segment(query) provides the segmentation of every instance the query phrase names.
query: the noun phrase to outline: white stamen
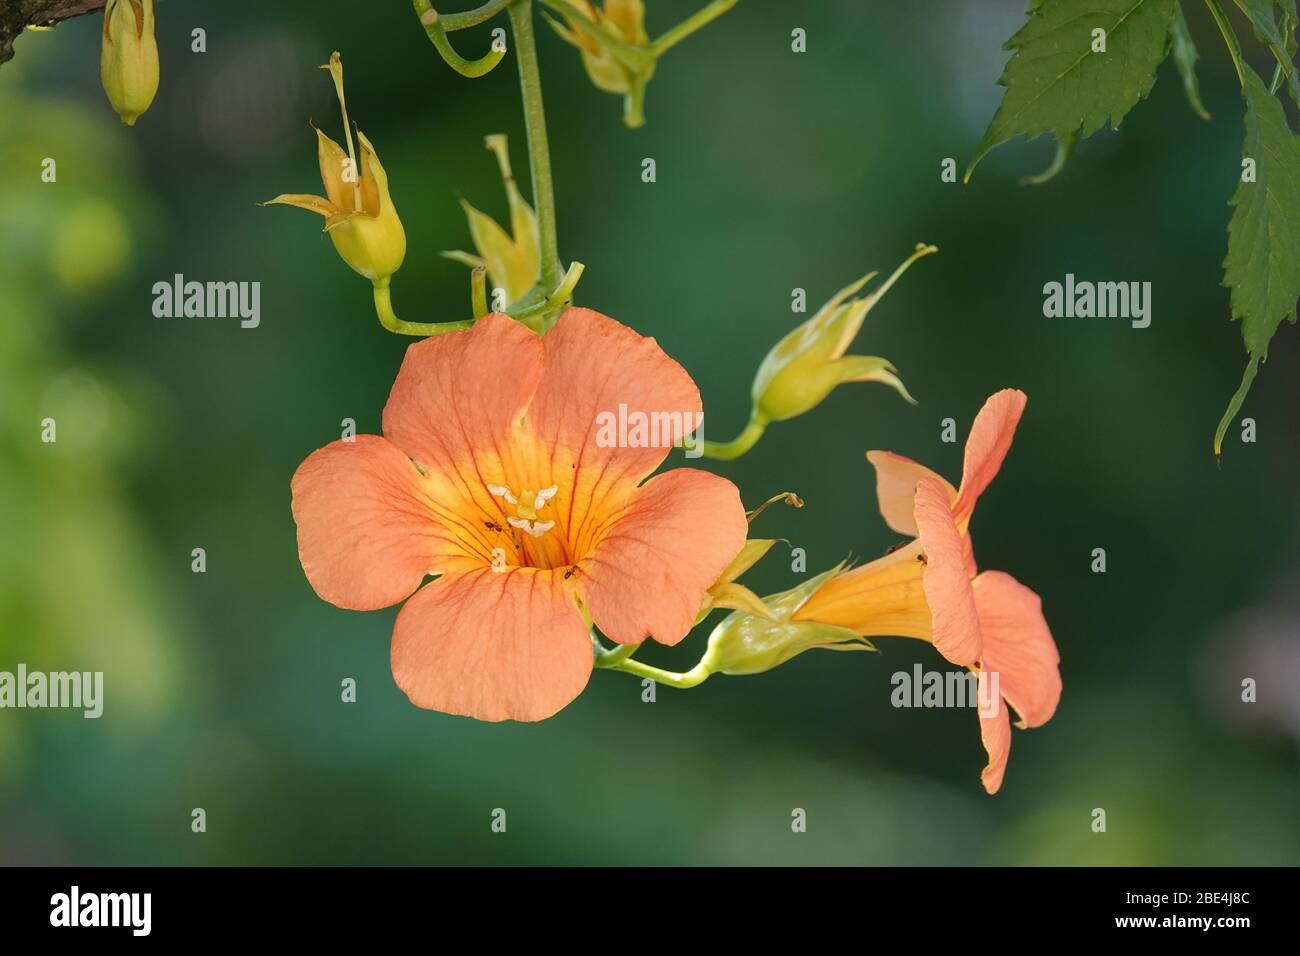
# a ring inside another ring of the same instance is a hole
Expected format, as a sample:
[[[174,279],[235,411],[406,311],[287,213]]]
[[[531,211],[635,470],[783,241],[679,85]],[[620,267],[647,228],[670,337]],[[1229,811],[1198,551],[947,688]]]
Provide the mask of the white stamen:
[[[536,511],[543,508],[548,500],[555,496],[558,490],[558,486],[554,485],[538,492],[533,506]]]
[[[510,491],[507,487],[499,485],[488,485],[487,489],[493,496],[505,498],[506,502],[513,505],[517,503],[517,499]]]
[[[511,526],[524,531],[534,537],[539,538],[555,526],[555,521],[536,522],[525,519],[509,517],[506,519]]]

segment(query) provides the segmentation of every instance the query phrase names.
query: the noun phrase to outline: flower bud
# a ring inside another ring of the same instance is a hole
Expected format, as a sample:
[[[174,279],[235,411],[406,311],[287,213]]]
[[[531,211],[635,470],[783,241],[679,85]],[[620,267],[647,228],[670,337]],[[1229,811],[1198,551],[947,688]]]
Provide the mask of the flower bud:
[[[390,196],[387,175],[370,141],[361,131],[357,130],[361,156],[360,189],[362,199],[360,208],[345,212],[326,222],[326,229],[338,253],[353,270],[373,281],[385,281],[401,267],[406,253],[406,239],[404,229]],[[324,173],[327,152],[336,167],[341,164],[342,152],[339,146],[322,134],[320,146],[322,169]]]
[[[600,90],[625,97],[625,124],[635,128],[644,124],[643,103],[645,87],[654,74],[655,60],[649,53],[649,39],[644,25],[645,13],[643,0],[604,0],[603,7],[598,7],[590,0],[572,0],[573,5],[586,20],[565,15],[566,27],[548,16],[549,23],[563,39],[579,49],[584,66],[593,84]],[[607,33],[624,46],[622,50],[611,48],[598,31]],[[631,53],[644,54],[632,58]]]
[[[906,401],[915,402],[896,375],[894,366],[882,357],[845,355],[868,313],[914,261],[937,250],[935,246],[918,245],[915,251],[880,288],[861,298],[851,298],[878,274],[873,272],[840,291],[810,319],[788,334],[767,354],[756,375],[751,392],[754,405],[752,419],[761,426],[801,415],[822,402],[837,385],[854,381],[873,381],[891,385]]]
[[[360,159],[358,163],[344,98],[343,71],[340,55],[336,51],[322,68],[330,71],[342,113],[346,137],[347,150],[318,129],[318,160],[326,196],[283,194],[265,204],[287,204],[319,214],[325,218],[325,227],[338,253],[351,268],[377,285],[387,286],[389,279],[401,267],[406,251],[406,237],[389,192],[388,177],[371,143],[358,128],[356,135],[360,145]]]
[[[737,579],[762,558],[778,539],[748,539],[741,550],[706,593],[696,623],[702,620],[713,608],[727,608],[741,610],[767,617],[770,613],[760,597],[748,588],[737,583]]]
[[[461,251],[444,252],[443,256],[473,267],[484,267],[494,287],[504,290],[507,307],[519,300],[537,283],[540,272],[540,241],[537,219],[533,210],[523,198],[512,175],[509,158],[507,137],[502,134],[487,136],[484,143],[496,156],[507,195],[511,225],[509,233],[493,219],[462,199],[462,206],[466,214],[471,236],[477,255]]]
[[[159,57],[154,31],[153,0],[108,0],[105,6],[101,52],[101,81],[110,103],[126,125],[133,126],[137,118],[147,110],[155,97],[159,84]]]
[[[791,617],[821,584],[843,568],[838,566],[788,591],[762,599],[770,615],[766,617],[744,611],[735,611],[718,624],[710,636],[706,652],[699,666],[710,674],[749,675],[765,672],[810,649],[823,648],[834,650],[875,650],[872,645],[852,630],[815,621],[792,621]]]

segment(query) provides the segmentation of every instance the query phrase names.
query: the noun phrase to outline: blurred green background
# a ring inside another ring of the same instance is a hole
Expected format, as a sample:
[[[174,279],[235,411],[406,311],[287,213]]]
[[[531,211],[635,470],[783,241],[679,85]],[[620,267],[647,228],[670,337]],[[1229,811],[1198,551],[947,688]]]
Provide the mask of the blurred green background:
[[[1015,385],[1031,398],[1013,450],[973,526],[981,565],[1006,570],[1039,592],[1062,655],[1064,698],[1045,728],[1015,733],[1005,787],[991,798],[978,785],[984,755],[973,713],[890,707],[891,673],[941,661],[919,641],[882,640],[880,656],[810,653],[761,678],[723,678],[643,704],[636,678],[599,671],[576,703],[541,725],[489,725],[414,709],[391,681],[387,646],[395,613],[339,611],[312,594],[296,558],[288,479],[303,456],[338,436],[344,417],[373,433],[407,341],[380,330],[365,282],[341,264],[313,215],[256,204],[281,192],[319,192],[312,121],[339,135],[329,78],[315,66],[343,51],[351,113],[382,155],[410,244],[393,289],[398,314],[418,322],[463,317],[470,302],[467,271],[437,253],[468,246],[459,195],[501,218],[506,206],[485,134],[507,132],[524,183],[524,141],[513,60],[477,82],[458,78],[437,57],[406,2],[160,3],[161,93],[133,131],[120,126],[98,86],[98,17],[22,36],[0,87],[0,670],[105,670],[106,714],[97,722],[70,711],[0,711],[0,862],[115,864],[454,863],[1293,864],[1300,862],[1300,550],[1297,546],[1300,368],[1296,329],[1284,326],[1243,413],[1259,423],[1255,445],[1232,430],[1218,471],[1210,435],[1246,361],[1219,278],[1243,129],[1235,76],[1203,8],[1190,9],[1210,123],[1189,110],[1171,62],[1120,131],[1086,140],[1062,177],[1038,189],[1016,184],[1051,159],[1047,140],[998,149],[967,188],[939,181],[945,156],[964,166],[1000,99],[1001,44],[1023,21],[1023,0],[766,3],[750,0],[667,55],[649,89],[645,129],[625,130],[619,100],[590,87],[576,52],[538,24],[564,258],[587,263],[578,299],[656,338],[700,383],[710,438],[727,439],[745,421],[750,376],[769,347],[792,326],[791,289],[806,288],[812,309],[868,269],[890,270],[921,240],[940,245],[872,312],[853,351],[891,358],[921,404],[912,408],[880,385],[845,386],[804,419],[776,425],[745,459],[708,466],[736,480],[750,506],[781,490],[798,490],[808,507],[769,511],[756,528],[807,550],[810,572],[896,543],[876,511],[866,448],[890,448],[958,476],[962,445],[940,442],[942,418],[965,430],[988,394]],[[236,320],[155,319],[151,286],[178,273],[192,279],[261,281],[262,326],[243,331]],[[1043,318],[1041,286],[1065,277],[1153,282],[1154,322]],[[797,581],[779,548],[745,580],[764,594]],[[647,662],[685,668],[701,653],[709,623],[676,649],[647,649]],[[648,0],[652,36],[692,12],[696,0]],[[453,37],[467,56],[486,50],[489,26]],[[1259,681],[1259,703],[1239,702],[1242,677]],[[44,417],[57,418],[58,444],[38,442]],[[358,680],[358,703],[339,702],[344,677]],[[45,156],[58,159],[58,183],[39,180]],[[192,28],[207,30],[207,53],[189,52]],[[1094,547],[1107,549],[1107,573],[1089,572]],[[790,52],[794,27],[808,31],[808,53]],[[658,182],[641,183],[642,158],[656,158]],[[207,833],[190,832],[193,807],[207,810]],[[207,573],[190,572],[194,547],[207,549]],[[790,832],[794,807],[808,811],[807,833]],[[508,811],[507,834],[489,828],[496,807]],[[1092,809],[1106,809],[1107,833],[1092,833]]]

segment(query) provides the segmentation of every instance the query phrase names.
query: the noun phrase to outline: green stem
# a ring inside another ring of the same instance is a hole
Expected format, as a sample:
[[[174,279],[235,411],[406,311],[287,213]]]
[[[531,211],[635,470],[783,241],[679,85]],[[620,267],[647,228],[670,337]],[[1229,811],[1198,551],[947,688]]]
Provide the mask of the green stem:
[[[486,281],[486,268],[482,266],[475,266],[471,272],[471,298],[473,315],[476,319],[482,317],[488,313]]]
[[[714,1],[672,28],[650,44],[649,51],[653,57],[657,58],[670,48],[683,40],[735,6],[738,0],[712,0]]]
[[[533,199],[538,222],[541,258],[541,284],[546,290],[554,289],[560,281],[562,272],[559,258],[554,193],[540,77],[532,18],[532,0],[517,0],[506,8],[514,31],[532,180]]]
[[[756,416],[751,416],[750,420],[742,432],[733,440],[723,443],[704,441],[702,451],[705,457],[721,460],[733,460],[744,454],[754,446],[765,430],[767,422]]]
[[[388,331],[399,334],[428,337],[446,332],[467,329],[472,326],[474,320],[463,320],[434,323],[423,323],[407,322],[398,318],[394,312],[391,303],[390,280],[385,279],[374,283],[374,300],[376,312],[381,325]]]
[[[451,45],[446,33],[446,25],[438,13],[431,7],[430,0],[413,0],[413,6],[427,35],[445,62],[461,75],[470,78],[477,78],[486,74],[498,65],[505,55],[505,50],[490,49],[488,53],[478,60],[468,60],[460,56]]]
[[[1244,59],[1239,40],[1225,13],[1217,0],[1204,0],[1224,39],[1233,61],[1241,86],[1245,85]]]
[[[593,634],[592,639],[596,649],[595,665],[599,667],[609,668],[630,658],[639,650],[641,644],[626,644],[618,645],[613,649],[606,649]]]
[[[439,16],[445,32],[451,32],[466,29],[487,21],[507,7],[514,0],[490,0],[474,10]],[[423,5],[428,6],[427,0]]]
[[[700,663],[685,673],[670,672],[632,659],[623,659],[608,663],[597,657],[595,666],[631,674],[643,678],[648,678],[662,684],[680,689],[686,689],[697,686],[711,675]]]
[[[1213,447],[1216,463],[1221,460],[1222,443],[1227,431],[1236,415],[1240,410],[1256,376],[1260,362],[1259,356],[1251,355],[1238,390],[1234,394],[1216,430]]]
[[[1269,86],[1270,93],[1275,95],[1281,87],[1283,80],[1291,81],[1292,92],[1297,94],[1297,100],[1300,101],[1300,96],[1292,76],[1295,67],[1292,54],[1284,46],[1280,46],[1255,30],[1256,36],[1272,53],[1277,61]],[[1250,0],[1235,0],[1236,6],[1254,23],[1254,19],[1250,7]],[[1284,17],[1279,32],[1280,37],[1287,37],[1291,31],[1288,17]],[[1271,18],[1272,14],[1271,7],[1266,15]],[[1281,0],[1276,4],[1281,7]]]

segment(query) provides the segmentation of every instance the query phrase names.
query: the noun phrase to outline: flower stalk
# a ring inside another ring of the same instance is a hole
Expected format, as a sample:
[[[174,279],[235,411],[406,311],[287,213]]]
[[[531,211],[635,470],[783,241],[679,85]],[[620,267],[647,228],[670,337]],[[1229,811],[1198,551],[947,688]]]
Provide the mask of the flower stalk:
[[[395,314],[391,301],[391,276],[373,283],[375,310],[381,325],[388,331],[398,334],[422,337],[427,337],[469,328],[473,323],[473,319],[428,323],[410,322],[402,320]]]
[[[631,659],[630,655],[636,651],[640,645],[624,645],[614,650],[596,655],[595,667],[626,673],[679,689],[688,689],[703,683],[711,674],[702,661],[686,672],[672,672]]]
[[[540,272],[541,285],[548,290],[554,289],[561,277],[556,220],[555,201],[540,75],[532,19],[532,0],[518,0],[506,7],[511,22],[519,65],[520,82],[535,210],[538,221],[541,265]]]

